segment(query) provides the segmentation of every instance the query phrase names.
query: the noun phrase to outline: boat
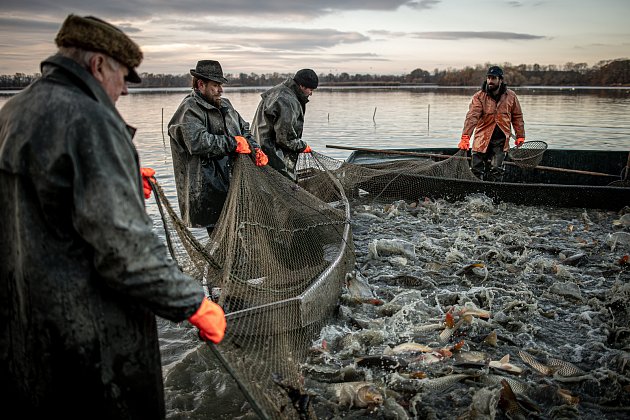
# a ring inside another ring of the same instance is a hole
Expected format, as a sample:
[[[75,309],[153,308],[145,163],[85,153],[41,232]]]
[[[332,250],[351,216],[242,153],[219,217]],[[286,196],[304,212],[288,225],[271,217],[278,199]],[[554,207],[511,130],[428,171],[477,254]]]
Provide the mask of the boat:
[[[358,187],[366,192],[386,198],[417,200],[423,197],[462,200],[469,194],[482,193],[496,201],[537,206],[576,207],[613,210],[617,211],[630,204],[630,179],[628,175],[630,164],[629,151],[580,150],[568,149],[546,149],[540,162],[536,167],[521,166],[506,159],[505,173],[501,182],[482,181],[475,178],[464,179],[438,176],[399,173],[387,182],[387,191],[383,191],[383,182],[363,182]],[[457,148],[370,149],[335,146],[328,147],[354,150],[345,162],[366,167],[377,167],[386,163],[401,162],[411,159],[431,160],[437,162],[458,154]]]

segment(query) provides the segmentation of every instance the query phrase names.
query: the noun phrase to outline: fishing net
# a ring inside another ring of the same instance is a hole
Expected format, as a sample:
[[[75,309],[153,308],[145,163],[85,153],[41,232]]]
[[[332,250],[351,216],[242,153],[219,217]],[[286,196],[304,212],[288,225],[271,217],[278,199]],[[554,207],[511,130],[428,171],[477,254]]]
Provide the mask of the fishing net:
[[[405,199],[415,201],[421,201],[433,191],[440,189],[443,197],[457,199],[470,192],[468,188],[470,184],[476,184],[482,182],[470,171],[469,158],[465,151],[460,150],[452,156],[441,153],[420,153],[403,151],[382,153],[371,153],[372,159],[362,161],[360,164],[344,163],[338,168],[332,171],[335,177],[340,181],[348,195],[352,197],[366,196],[373,200],[380,199]],[[445,179],[454,179],[464,181],[464,183],[447,183]],[[383,157],[387,157],[387,161],[383,163]]]
[[[509,149],[508,156],[515,165],[525,167],[534,167],[539,165],[542,160],[544,152],[547,150],[547,143],[543,141],[528,141],[523,143],[520,147],[513,147]]]
[[[211,298],[224,308],[228,322],[225,339],[217,346],[211,346],[220,363],[234,377],[251,409],[262,418],[314,418],[314,411],[304,384],[304,376],[301,370],[311,344],[334,313],[348,273],[354,269],[355,256],[350,225],[350,199],[409,199],[417,202],[423,200],[425,194],[439,186],[447,196],[450,188],[445,179],[454,179],[474,185],[482,182],[470,172],[469,158],[464,150],[453,154],[389,151],[387,157],[394,160],[383,163],[382,154],[374,154],[371,161],[355,164],[337,160],[317,152],[301,154],[297,165],[298,183],[292,182],[270,167],[256,167],[248,157],[239,156],[235,165],[229,193],[220,218],[210,237],[202,242],[184,225],[159,184],[153,185],[164,227],[164,234],[170,253],[182,270],[202,283]],[[461,198],[472,190],[458,182],[450,198]]]
[[[201,243],[182,222],[159,185],[154,183],[159,208],[164,223],[166,242],[171,254],[182,270],[202,283],[211,297],[224,308],[228,322],[225,339],[217,346],[219,358],[234,376],[254,411],[262,418],[313,418],[299,366],[315,336],[334,311],[347,273],[354,268],[354,252],[349,220],[349,204],[341,185],[325,165],[339,166],[334,159],[324,159],[323,155],[310,157],[309,167],[302,167],[299,186],[292,182],[270,167],[256,167],[248,157],[238,156],[234,169],[229,194],[217,226],[206,243]]]

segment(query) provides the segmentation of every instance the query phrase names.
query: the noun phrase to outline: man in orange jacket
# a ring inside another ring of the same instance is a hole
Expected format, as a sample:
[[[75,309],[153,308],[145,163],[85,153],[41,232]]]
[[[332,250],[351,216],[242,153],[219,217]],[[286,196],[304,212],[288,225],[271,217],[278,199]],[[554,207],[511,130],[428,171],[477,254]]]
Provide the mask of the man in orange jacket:
[[[458,147],[463,150],[468,150],[470,146],[470,138],[474,132],[474,140],[472,148],[472,157],[471,168],[473,173],[482,180],[491,181],[500,181],[504,170],[502,166],[505,155],[509,148],[509,141],[513,126],[516,134],[515,146],[520,147],[525,140],[525,134],[522,110],[515,92],[507,88],[503,78],[503,70],[497,66],[491,66],[487,72],[487,77],[479,91],[475,93],[471,101]]]

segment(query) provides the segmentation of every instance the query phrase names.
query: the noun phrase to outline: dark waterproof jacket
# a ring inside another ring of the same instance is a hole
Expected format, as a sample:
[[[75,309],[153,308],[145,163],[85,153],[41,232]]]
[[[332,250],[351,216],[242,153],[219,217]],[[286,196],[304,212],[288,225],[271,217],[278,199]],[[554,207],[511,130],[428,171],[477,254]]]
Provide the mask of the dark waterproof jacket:
[[[167,260],[166,250],[161,240],[153,233],[151,220],[145,210],[137,152],[132,142],[133,129],[127,126],[98,82],[73,60],[56,55],[42,62],[42,77],[7,102],[0,111],[0,369],[0,401],[4,410],[13,410],[26,418],[160,418],[165,416],[162,375],[155,315],[177,322],[187,319],[197,310],[204,295],[202,287]]]
[[[179,206],[182,220],[190,227],[213,227],[219,218],[228,193],[233,165],[236,154],[236,142],[233,136],[242,136],[249,140],[251,148],[260,147],[254,141],[249,130],[249,124],[243,120],[227,99],[222,98],[220,109],[211,104],[196,91],[192,91],[182,102],[171,119],[168,126]]]
[[[305,109],[308,98],[300,89],[298,84],[291,78],[275,86],[263,93],[252,122],[252,134],[269,159],[269,165],[291,179],[295,181],[296,177],[295,169],[299,155],[307,146],[306,142],[302,139]]]
[[[516,138],[525,137],[525,133],[523,115],[521,107],[515,92],[502,85],[501,89],[503,92],[497,102],[486,90],[486,82],[484,82],[482,88],[473,95],[465,121],[462,133],[472,137],[474,130],[474,138],[472,149],[475,152],[485,153],[486,152],[496,125],[501,129],[505,136],[504,152],[510,149],[509,143],[512,125],[514,128]]]

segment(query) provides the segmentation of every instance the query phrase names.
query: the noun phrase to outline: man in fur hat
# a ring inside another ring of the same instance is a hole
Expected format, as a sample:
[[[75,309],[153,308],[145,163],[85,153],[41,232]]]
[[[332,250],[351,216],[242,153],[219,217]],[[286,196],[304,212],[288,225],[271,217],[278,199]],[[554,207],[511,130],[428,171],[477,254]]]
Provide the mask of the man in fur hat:
[[[296,181],[296,165],[300,153],[311,153],[311,148],[302,138],[305,109],[311,95],[318,86],[318,75],[311,69],[301,69],[292,77],[264,92],[252,121],[252,132],[265,153],[269,158],[269,164],[291,180]]]
[[[99,18],[68,15],[55,39],[59,52],[41,62],[42,77],[7,102],[0,111],[0,221],[0,385],[0,400],[5,410],[19,412],[20,417],[33,418],[164,419],[165,409],[156,315],[178,323],[188,318],[203,339],[220,342],[227,324],[222,308],[207,299],[200,283],[183,274],[167,255],[166,248],[152,230],[152,222],[145,211],[138,155],[132,141],[134,129],[126,125],[114,106],[119,96],[127,94],[127,82],[141,82],[136,70],[143,57],[140,48],[120,30]]]

